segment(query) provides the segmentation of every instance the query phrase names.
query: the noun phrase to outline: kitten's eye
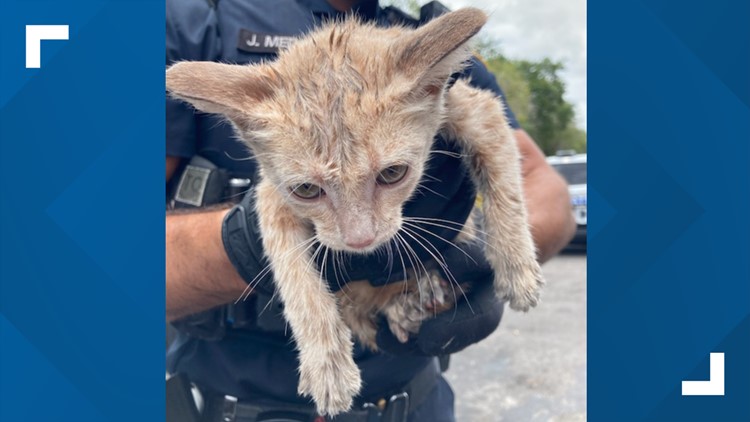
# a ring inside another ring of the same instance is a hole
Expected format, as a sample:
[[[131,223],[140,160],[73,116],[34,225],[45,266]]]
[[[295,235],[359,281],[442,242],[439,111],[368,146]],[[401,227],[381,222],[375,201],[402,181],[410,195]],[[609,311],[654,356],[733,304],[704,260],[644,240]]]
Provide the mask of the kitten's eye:
[[[292,193],[299,198],[308,200],[312,199],[316,199],[320,197],[324,194],[324,190],[320,186],[309,183],[305,183],[291,188]]]
[[[401,164],[391,166],[381,171],[378,175],[376,179],[377,182],[382,185],[390,185],[395,184],[399,182],[404,178],[408,171],[409,166]]]

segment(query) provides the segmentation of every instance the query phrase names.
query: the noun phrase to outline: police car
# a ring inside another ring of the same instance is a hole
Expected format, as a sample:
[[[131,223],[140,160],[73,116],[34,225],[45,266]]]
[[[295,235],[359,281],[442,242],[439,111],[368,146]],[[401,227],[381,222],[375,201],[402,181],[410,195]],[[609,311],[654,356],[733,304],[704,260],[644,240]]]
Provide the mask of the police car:
[[[547,157],[547,162],[553,167],[565,178],[569,185],[569,192],[571,199],[572,210],[577,226],[576,234],[571,243],[584,246],[586,245],[587,221],[587,154],[576,154],[575,151],[559,151],[556,156]]]

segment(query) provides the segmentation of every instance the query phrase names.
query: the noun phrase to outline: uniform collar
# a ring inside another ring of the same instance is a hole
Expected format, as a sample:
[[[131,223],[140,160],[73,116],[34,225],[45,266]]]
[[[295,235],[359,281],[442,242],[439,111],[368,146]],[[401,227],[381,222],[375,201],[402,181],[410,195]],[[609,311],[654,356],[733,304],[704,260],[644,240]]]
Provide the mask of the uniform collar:
[[[381,10],[377,0],[361,0],[353,7],[352,11],[358,14],[366,20],[375,20],[378,16]],[[336,10],[325,0],[297,0],[299,3],[304,5],[316,14],[328,16],[336,16],[344,14]]]

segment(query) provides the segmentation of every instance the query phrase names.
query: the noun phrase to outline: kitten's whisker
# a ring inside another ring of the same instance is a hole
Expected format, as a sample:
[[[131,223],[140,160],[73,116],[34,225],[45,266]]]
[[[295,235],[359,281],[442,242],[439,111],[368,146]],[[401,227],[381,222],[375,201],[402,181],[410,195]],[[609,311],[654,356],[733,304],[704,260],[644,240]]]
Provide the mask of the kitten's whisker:
[[[426,178],[438,183],[442,183],[442,180],[436,177],[426,173],[424,173],[422,177]]]
[[[463,231],[463,225],[460,229],[447,226],[442,224],[434,223],[430,221],[424,221],[418,218],[412,217],[404,217],[404,221],[410,221],[422,224],[434,226],[454,231],[458,233],[462,233],[472,239],[481,243],[486,247],[492,248],[494,250],[500,252],[499,250],[485,240],[475,234],[469,232]],[[490,239],[494,239],[494,237],[483,231],[475,228],[474,231],[476,231]],[[455,224],[455,222],[450,222]]]
[[[444,155],[455,158],[463,158],[467,156],[465,154],[461,154],[454,151],[442,150],[432,150],[431,149],[430,154],[439,154]]]
[[[305,270],[309,270],[311,266],[315,261],[317,256],[322,249],[323,247],[322,243],[319,243],[318,246],[311,256],[309,257],[308,262]]]
[[[401,252],[400,245],[397,238],[396,239],[396,244],[395,242],[396,250],[399,255],[399,257],[402,267],[401,267],[404,278],[403,283],[404,281],[404,290],[406,289],[406,285],[408,281],[407,268],[404,261],[403,256]]]
[[[271,265],[269,264],[263,268],[247,286],[243,291],[239,298],[234,303],[237,304],[241,301],[245,301],[249,296],[257,285],[271,270]]]
[[[451,279],[455,281],[455,279],[447,266],[444,258],[437,248],[430,242],[422,236],[415,232],[414,232],[407,227],[403,227],[404,233],[408,235],[416,242],[427,252],[429,253],[436,262],[445,271],[447,276]],[[414,236],[419,237],[431,247],[436,252],[434,253],[423,243]]]
[[[347,254],[342,251],[341,257],[342,259],[342,271],[346,281],[347,280],[352,281],[348,273],[347,265],[345,264],[351,265],[352,254]],[[344,259],[346,259],[348,263],[344,263]]]
[[[475,264],[478,264],[472,257],[461,248],[457,245],[445,239],[440,236],[433,233],[426,229],[408,221],[404,221],[404,224],[408,227],[410,227],[421,230],[436,237],[441,240],[457,249],[461,252]],[[434,248],[437,253],[439,253],[436,247],[430,243],[427,239],[415,232],[411,232],[418,236],[428,243]],[[451,286],[454,302],[456,302],[456,294],[455,289],[452,282],[448,284]],[[441,258],[443,258],[443,263],[447,264],[445,260],[441,253]],[[433,317],[437,313],[435,309],[433,309]],[[444,268],[446,273],[450,273],[449,271]],[[433,295],[434,293],[434,286],[433,288]]]
[[[250,282],[238,301],[240,300],[244,301],[248,298],[251,292],[260,282],[265,275],[272,271],[270,262],[257,276]],[[299,244],[282,255],[280,259],[285,259],[289,255],[297,251],[298,253],[295,259],[300,257],[309,250],[309,248],[313,245],[316,238],[314,237]]]
[[[346,288],[346,282],[343,286],[338,278],[338,276],[334,273],[336,280],[337,286],[338,284],[339,289],[342,293],[347,299],[350,302],[354,303],[354,299],[350,297],[347,293]],[[336,261],[334,259],[334,267]],[[328,248],[326,248],[327,252]]]
[[[419,217],[403,217],[405,220],[427,224],[437,225],[438,222],[446,225],[444,226],[437,226],[449,229],[460,232],[465,228],[465,224],[453,221],[435,218]],[[485,235],[489,238],[493,238],[488,232],[481,229],[475,226],[472,230],[484,235]],[[471,233],[464,233],[467,235],[471,236]],[[447,226],[452,225],[454,226]]]
[[[410,262],[411,268],[414,272],[416,277],[418,277],[419,269],[413,260],[411,255],[408,250],[408,246],[398,232],[395,237],[400,245],[404,246],[404,253],[408,261]],[[405,304],[406,300],[406,293],[408,293],[408,287],[407,283],[405,283],[402,290],[402,298]],[[402,263],[404,270],[404,274],[406,277],[406,267],[402,258]],[[404,281],[408,281],[408,277],[407,279]],[[420,300],[421,302],[421,295]]]
[[[429,253],[441,267],[445,273],[448,278],[450,282],[454,283],[458,286],[462,293],[472,313],[474,313],[473,309],[470,304],[468,298],[460,287],[460,285],[453,275],[443,257],[434,245],[426,239],[417,233],[413,232],[407,228],[404,227],[404,233],[408,235],[413,239]],[[421,238],[431,246],[440,257],[440,258],[434,254],[421,242],[412,235],[418,236]]]
[[[386,265],[387,269],[388,267],[388,272],[387,279],[390,280],[392,273],[392,260],[391,249],[390,240],[378,249],[382,249],[382,250],[385,255],[387,260]]]
[[[254,159],[256,155],[254,154],[249,155],[248,157],[242,158],[232,157],[234,156],[230,155],[228,151],[224,151],[225,156],[231,160],[236,161],[249,161]]]
[[[416,263],[420,265],[423,271],[423,277],[429,277],[429,274],[426,268],[419,258],[417,253],[399,234],[406,248],[406,250],[410,252],[414,257]],[[417,285],[419,294],[420,302],[421,307],[423,303],[423,296],[421,286],[418,280],[421,278],[418,273],[419,267],[412,264],[417,272]],[[408,234],[405,230],[404,233]]]
[[[477,264],[476,260],[455,243],[448,240],[414,223],[407,221],[402,222],[409,227],[420,230],[437,238],[450,245],[455,248],[461,252],[475,264]]]
[[[293,195],[293,191],[289,189],[289,187],[285,185],[281,184],[277,184],[279,185],[274,185],[274,188],[277,193],[283,197],[283,200],[288,201],[291,196]]]
[[[463,297],[465,298],[467,305],[472,313],[472,314],[476,314],[475,313],[469,301],[465,291],[461,285],[459,284],[458,284],[454,287],[457,287]],[[457,310],[458,300],[455,293],[455,289],[452,284],[450,284],[453,292],[454,303],[453,310],[453,314],[452,319],[456,319],[455,318],[457,314]]]
[[[321,275],[326,282],[327,282],[327,261],[329,249],[327,246],[324,246],[324,252],[322,260],[321,268],[320,273],[321,271]]]
[[[419,260],[416,254],[413,254],[413,251],[403,237],[398,232],[396,235],[399,240],[404,247],[404,251],[406,255],[407,259],[410,263],[411,267],[415,272],[415,276],[419,277],[420,268],[416,265]]]
[[[269,263],[249,282],[247,286],[243,291],[239,298],[235,301],[235,305],[236,304],[247,299],[252,291],[256,286],[262,279],[267,274],[271,271],[271,264]],[[280,257],[283,259],[287,257],[290,254],[304,247],[302,251],[303,253],[314,243],[315,239],[314,237],[302,242],[293,248],[286,252]]]
[[[247,189],[243,191],[237,193],[226,197],[227,199],[234,198],[245,195],[253,189],[253,187],[252,186]]]
[[[442,263],[436,258],[435,258],[438,263],[442,267],[446,274],[449,280],[449,284],[451,287],[455,305],[458,302],[456,295],[454,285],[458,288],[465,300],[470,310],[473,315],[475,313],[465,292],[461,285],[453,275],[451,271],[447,268],[447,264],[444,258],[440,253],[428,240],[416,233],[412,232],[414,234],[425,240],[428,244],[434,248],[436,253],[442,258]],[[454,307],[454,318],[456,311],[455,306]]]
[[[334,251],[334,257],[333,261],[335,272],[334,271],[335,280],[337,284],[340,289],[342,288],[342,284],[339,278],[339,272],[344,263],[341,260],[341,251]],[[342,273],[341,275],[345,282],[347,280]]]
[[[450,220],[436,218],[422,217],[412,216],[408,216],[410,217],[405,217],[403,218],[408,218],[412,220],[417,220],[434,221],[439,222],[456,225],[456,226],[463,227],[464,224],[460,223]]]
[[[287,252],[284,256],[285,256],[297,249],[301,246],[307,244],[297,255],[294,259],[297,259],[307,252],[317,238],[314,237],[301,243],[294,248]],[[271,297],[264,307],[260,310],[259,315],[266,311],[273,301],[278,293],[275,288]],[[247,293],[243,293],[244,298],[242,299],[243,301],[247,299],[252,291],[252,289],[249,290],[246,288]],[[272,269],[269,263],[264,270],[267,273]],[[259,278],[258,282],[252,285],[253,289],[260,281]],[[234,303],[236,304],[240,301],[239,300]],[[247,285],[251,286],[251,284]]]
[[[416,190],[419,190],[424,189],[435,195],[447,200],[448,198],[445,196],[425,186],[424,184],[420,183],[417,186]]]

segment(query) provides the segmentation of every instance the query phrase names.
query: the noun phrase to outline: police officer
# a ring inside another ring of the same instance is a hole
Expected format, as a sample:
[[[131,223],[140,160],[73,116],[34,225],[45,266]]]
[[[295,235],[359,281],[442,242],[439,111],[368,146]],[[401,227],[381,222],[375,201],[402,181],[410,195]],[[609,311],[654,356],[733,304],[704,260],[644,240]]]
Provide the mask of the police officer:
[[[216,117],[198,113],[178,101],[167,100],[167,181],[173,207],[199,207],[191,212],[170,213],[167,217],[166,245],[167,259],[167,318],[180,329],[168,352],[168,372],[181,375],[199,388],[203,400],[202,421],[314,420],[314,409],[307,398],[297,396],[296,352],[267,279],[246,301],[233,304],[265,265],[252,213],[252,195],[246,195],[239,206],[209,205],[230,202],[252,186],[256,168],[241,144],[234,139],[231,128]],[[474,281],[477,286],[469,296],[470,308],[463,299],[455,312],[427,321],[416,337],[403,346],[384,328],[377,336],[383,353],[373,353],[356,346],[355,359],[361,369],[364,385],[354,409],[336,420],[453,421],[453,392],[439,373],[433,356],[454,352],[484,338],[498,325],[503,306],[494,300],[489,267],[470,262],[462,255],[445,249],[446,260],[453,274],[463,281]],[[280,48],[327,20],[350,12],[381,25],[417,25],[421,24],[393,7],[381,8],[376,1],[332,0],[167,0],[167,65],[182,60],[209,60],[233,63],[253,63],[274,58]],[[542,261],[555,254],[571,237],[575,226],[570,215],[566,186],[508,109],[507,115],[523,155],[524,187],[535,241]],[[430,166],[437,181],[419,202],[408,206],[432,209],[439,218],[462,222],[472,207],[474,192],[457,158],[436,154]],[[375,285],[402,278],[396,271],[383,272],[383,265],[374,258],[362,258],[351,269],[350,279],[369,279]],[[503,95],[493,76],[475,59],[461,77],[470,76],[472,85]],[[435,1],[423,10],[422,22],[439,8]],[[437,140],[442,150],[451,146],[442,139]],[[482,263],[480,250],[472,253]],[[435,234],[451,238],[450,231]]]

